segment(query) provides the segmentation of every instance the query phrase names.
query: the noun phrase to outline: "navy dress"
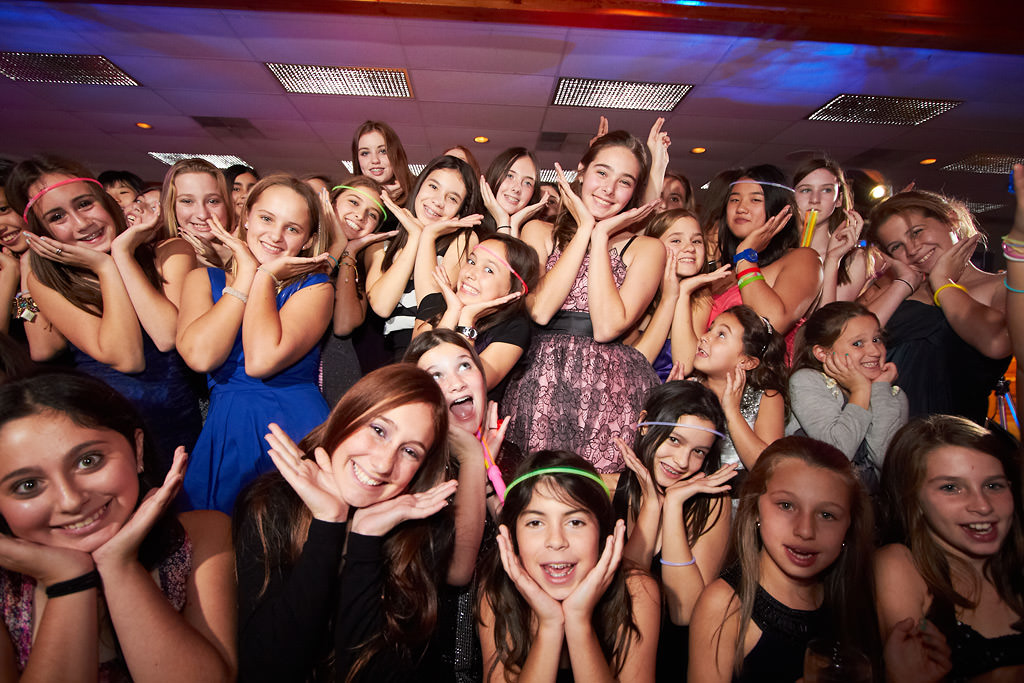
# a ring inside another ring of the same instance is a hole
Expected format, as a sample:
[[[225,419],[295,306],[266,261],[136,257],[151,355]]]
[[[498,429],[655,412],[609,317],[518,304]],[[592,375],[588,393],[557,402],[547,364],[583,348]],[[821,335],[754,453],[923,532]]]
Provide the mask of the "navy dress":
[[[239,331],[227,360],[209,376],[210,406],[206,422],[193,451],[184,484],[186,504],[194,509],[215,509],[230,514],[236,497],[243,487],[261,473],[276,469],[268,456],[265,438],[269,422],[275,422],[297,442],[327,418],[329,407],[317,387],[320,350],[316,344],[296,363],[271,377],[260,379],[246,375],[241,329]],[[327,275],[317,273],[290,285],[277,294],[277,305],[279,310],[292,295],[303,288],[328,282]],[[225,285],[225,272],[208,267],[213,302],[217,302]]]

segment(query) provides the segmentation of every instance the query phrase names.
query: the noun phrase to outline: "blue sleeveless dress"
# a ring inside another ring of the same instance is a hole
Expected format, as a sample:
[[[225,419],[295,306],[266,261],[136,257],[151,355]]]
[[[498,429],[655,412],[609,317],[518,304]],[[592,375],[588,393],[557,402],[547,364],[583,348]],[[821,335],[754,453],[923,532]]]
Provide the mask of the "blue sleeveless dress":
[[[297,442],[326,419],[329,409],[317,386],[320,350],[317,343],[298,361],[278,374],[262,380],[246,375],[241,329],[239,331],[227,360],[208,377],[210,404],[206,422],[192,453],[184,484],[185,505],[194,509],[214,509],[230,514],[236,497],[243,487],[259,475],[275,468],[267,453],[268,446],[264,440],[269,422],[275,422]],[[279,310],[292,295],[303,288],[329,282],[326,275],[318,273],[285,287],[276,297]],[[219,301],[226,280],[224,271],[208,267],[213,302]]]

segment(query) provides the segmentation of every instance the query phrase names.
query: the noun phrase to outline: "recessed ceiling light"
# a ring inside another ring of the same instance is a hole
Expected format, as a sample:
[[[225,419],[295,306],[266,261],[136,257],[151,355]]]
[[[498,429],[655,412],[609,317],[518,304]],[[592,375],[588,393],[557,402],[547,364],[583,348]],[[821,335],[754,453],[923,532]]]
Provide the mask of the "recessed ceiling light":
[[[410,171],[414,176],[418,176],[422,172],[425,167],[425,164],[409,164]]]
[[[710,188],[710,184],[711,180],[700,186],[701,191],[702,190],[709,190]]]
[[[152,129],[152,125],[148,123],[142,122],[136,122],[135,125],[139,128],[149,130],[147,129]]]
[[[237,156],[231,155],[209,154],[174,153],[148,152],[149,155],[168,165],[172,165],[184,159],[199,158],[204,159],[219,168],[224,169],[236,164],[242,164],[251,167],[253,166]]]
[[[558,178],[557,173],[554,169],[542,169],[540,172],[540,178],[542,182],[557,183]],[[573,170],[567,170],[563,169],[563,172],[566,178],[571,184],[577,177],[577,172]]]
[[[920,166],[921,165],[931,165],[937,162],[937,158],[926,158],[919,161]]]
[[[887,188],[883,185],[880,184],[873,187],[870,192],[870,197],[874,199],[880,199],[885,196],[887,192]]]
[[[265,63],[269,69],[288,92],[311,94],[325,94],[401,98],[412,98],[407,72],[403,69],[392,69],[368,67],[345,67],[289,64],[283,63]]]
[[[482,136],[478,136],[474,137],[474,142],[483,144],[489,142],[489,138],[481,135]]]
[[[944,166],[942,170],[992,174],[1008,174],[1013,168],[1014,164],[1024,163],[1024,156],[1018,156],[1001,154],[977,153],[968,156],[961,160]]]
[[[691,153],[696,154],[702,154],[706,152],[706,148],[702,147],[695,147],[690,150]]]
[[[13,80],[42,83],[127,86],[139,86],[139,83],[103,56],[94,55],[14,52],[0,52],[0,72]]]
[[[651,111],[671,111],[681,100],[693,86],[688,84],[640,82],[574,78],[560,78],[553,102],[554,105]]]
[[[885,125],[918,125],[963,103],[957,100],[938,100],[853,94],[841,94],[813,113],[808,116],[809,120],[849,123],[859,123]]]
[[[1004,204],[995,203],[977,202],[967,201],[966,205],[971,212],[975,214],[983,213],[997,209],[1004,208]]]

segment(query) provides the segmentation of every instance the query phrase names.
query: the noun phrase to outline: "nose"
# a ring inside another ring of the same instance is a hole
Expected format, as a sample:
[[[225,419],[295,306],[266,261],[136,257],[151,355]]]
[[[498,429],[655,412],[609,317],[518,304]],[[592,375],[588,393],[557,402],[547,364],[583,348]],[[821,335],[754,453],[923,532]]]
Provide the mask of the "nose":
[[[465,381],[458,374],[452,374],[443,378],[441,382],[442,390],[446,393],[458,392],[466,387]]]
[[[70,481],[66,480],[56,481],[57,503],[60,511],[67,514],[72,514],[80,512],[87,497]]]
[[[797,513],[794,528],[794,535],[801,539],[810,540],[815,537],[815,523],[813,511],[802,511]]]
[[[372,469],[372,474],[381,478],[386,478],[392,471],[394,466],[396,455],[394,450],[388,446],[383,446],[372,453],[370,459],[369,464]]]
[[[980,515],[986,515],[992,512],[993,508],[991,503],[985,490],[975,490],[970,493],[967,507],[968,511],[976,513]]]
[[[568,544],[564,531],[560,524],[553,524],[548,526],[545,542],[545,547],[552,550],[558,550],[566,548]]]

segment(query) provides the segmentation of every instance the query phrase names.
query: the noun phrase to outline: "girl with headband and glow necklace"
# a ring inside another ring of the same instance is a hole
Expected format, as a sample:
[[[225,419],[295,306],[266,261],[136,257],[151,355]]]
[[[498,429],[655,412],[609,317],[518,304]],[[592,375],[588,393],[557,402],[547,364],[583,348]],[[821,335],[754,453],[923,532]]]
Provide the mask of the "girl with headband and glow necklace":
[[[76,368],[108,383],[129,399],[142,414],[153,437],[164,474],[171,464],[176,446],[182,445],[191,450],[202,426],[197,398],[187,382],[185,365],[175,350],[179,306],[186,276],[195,266],[194,250],[184,241],[176,238],[153,241],[157,221],[137,222],[128,228],[121,208],[80,163],[41,155],[21,162],[12,170],[6,184],[9,205],[26,219],[32,252],[27,284],[41,319],[25,327],[33,358],[43,361],[70,347]]]
[[[641,567],[651,567],[652,574],[660,578],[666,609],[663,614],[657,667],[659,680],[686,680],[686,659],[679,650],[685,645],[690,616],[703,587],[717,577],[726,556],[732,508],[728,495],[738,468],[736,462],[720,468],[720,454],[726,419],[715,393],[696,382],[670,381],[651,390],[638,419],[639,430],[632,449],[620,440],[615,440],[630,471],[620,474],[615,493],[616,510],[625,510],[628,533],[624,556]]]
[[[436,268],[432,282],[416,289],[420,298],[413,338],[427,330],[438,328],[454,329],[472,342],[482,360],[489,390],[494,390],[500,385],[529,347],[531,335],[531,325],[526,308],[526,294],[537,285],[538,269],[536,253],[519,239],[497,232],[474,247],[461,267],[453,283],[442,268]],[[433,239],[431,233],[424,233],[419,248],[433,254]],[[495,399],[500,399],[500,392],[495,392]]]
[[[785,178],[779,169],[769,164],[738,170],[728,173],[729,190],[724,193],[724,206],[714,207],[712,212],[719,217],[716,225],[721,262],[733,265],[733,276],[723,281],[725,289],[716,295],[710,318],[711,322],[721,312],[735,305],[745,304],[770,321],[774,329],[785,335],[794,329],[813,303],[821,288],[822,265],[814,249],[799,247],[799,236],[795,221],[791,220],[795,205],[793,190],[785,184]]]
[[[593,467],[580,457],[563,451],[540,451],[530,456],[508,488],[497,544],[485,562],[479,606],[479,633],[484,659],[484,680],[490,683],[523,680],[625,681],[650,683],[654,681],[660,605],[656,581],[644,571],[622,560],[626,524],[615,517],[608,489]]]

